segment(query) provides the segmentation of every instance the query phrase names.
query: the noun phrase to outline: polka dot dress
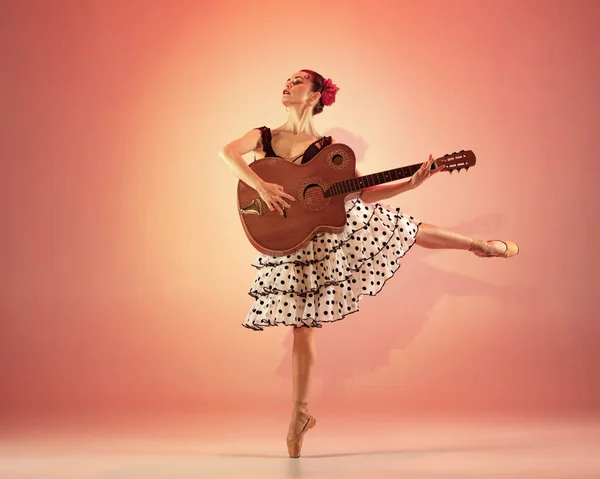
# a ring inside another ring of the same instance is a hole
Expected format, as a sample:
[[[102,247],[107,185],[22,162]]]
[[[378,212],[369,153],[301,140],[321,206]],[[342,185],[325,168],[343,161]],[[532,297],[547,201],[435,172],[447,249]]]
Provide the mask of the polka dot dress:
[[[392,208],[378,204],[367,204],[358,199],[346,201],[347,221],[345,230],[340,234],[319,233],[303,248],[288,256],[276,257],[260,254],[253,264],[259,270],[249,293],[255,300],[242,325],[250,329],[259,331],[268,326],[283,325],[297,327],[322,327],[322,323],[337,321],[358,310],[358,303],[363,295],[376,295],[400,267],[400,260],[414,244],[421,223],[401,213],[399,208]]]

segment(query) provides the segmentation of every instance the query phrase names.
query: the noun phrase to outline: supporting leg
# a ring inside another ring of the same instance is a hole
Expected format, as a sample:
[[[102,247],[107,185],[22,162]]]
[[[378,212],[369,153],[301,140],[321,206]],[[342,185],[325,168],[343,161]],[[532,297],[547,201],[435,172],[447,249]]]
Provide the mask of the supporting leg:
[[[315,329],[302,327],[294,329],[294,337],[292,357],[293,395],[293,401],[301,403],[307,402],[312,383],[312,372],[314,364],[316,360]]]
[[[316,424],[316,419],[308,413],[308,400],[312,384],[312,374],[313,368],[316,358],[316,350],[314,338],[314,328],[295,328],[292,358],[293,386],[293,403],[292,418],[289,427],[287,438],[288,453],[290,457],[299,457],[300,455],[304,434]]]

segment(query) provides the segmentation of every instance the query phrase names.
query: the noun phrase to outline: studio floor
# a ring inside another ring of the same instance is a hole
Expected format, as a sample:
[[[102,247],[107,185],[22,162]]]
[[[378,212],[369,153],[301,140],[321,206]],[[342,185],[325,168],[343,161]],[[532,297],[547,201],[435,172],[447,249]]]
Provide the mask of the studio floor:
[[[368,478],[445,479],[498,478],[565,479],[600,478],[600,418],[584,417],[507,418],[404,418],[380,416],[317,415],[317,426],[306,435],[302,458],[288,459],[285,443],[287,416],[280,414],[268,414],[257,411],[248,416],[222,417],[213,416],[194,417],[81,421],[66,421],[55,418],[3,421],[0,443],[0,479],[188,479],[299,478],[322,479],[364,477]]]

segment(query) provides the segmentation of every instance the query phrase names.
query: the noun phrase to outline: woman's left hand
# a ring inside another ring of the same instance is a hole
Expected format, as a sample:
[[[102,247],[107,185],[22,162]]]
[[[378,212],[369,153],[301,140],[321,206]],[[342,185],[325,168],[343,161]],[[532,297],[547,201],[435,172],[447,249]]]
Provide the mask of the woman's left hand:
[[[431,167],[434,161],[434,157],[430,154],[428,160],[424,163],[421,166],[417,172],[411,176],[410,183],[411,188],[415,188],[419,186],[428,178],[441,171],[445,168],[445,165],[431,170]]]

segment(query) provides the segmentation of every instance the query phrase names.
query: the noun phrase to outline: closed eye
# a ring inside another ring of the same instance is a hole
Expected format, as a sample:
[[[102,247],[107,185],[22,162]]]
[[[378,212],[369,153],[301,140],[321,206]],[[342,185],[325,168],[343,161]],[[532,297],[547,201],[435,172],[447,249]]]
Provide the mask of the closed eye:
[[[293,83],[295,84],[302,83],[302,77],[296,76],[298,77],[294,77],[294,79]],[[288,77],[287,82],[291,81],[290,80]]]

